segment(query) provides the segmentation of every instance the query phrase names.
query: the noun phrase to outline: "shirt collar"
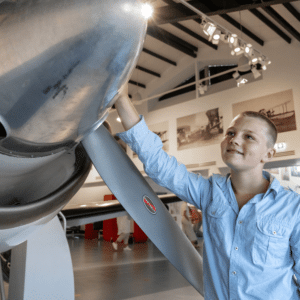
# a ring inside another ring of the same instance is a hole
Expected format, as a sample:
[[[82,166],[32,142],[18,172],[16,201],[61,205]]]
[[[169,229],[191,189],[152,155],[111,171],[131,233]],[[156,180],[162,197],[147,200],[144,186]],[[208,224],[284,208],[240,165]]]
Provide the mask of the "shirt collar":
[[[277,194],[278,194],[281,188],[282,188],[279,181],[272,175],[268,172],[267,171],[263,171],[263,175],[270,183],[268,190],[272,190]],[[276,200],[275,196],[273,199]],[[268,193],[268,192],[269,191],[265,192]]]
[[[270,183],[268,190],[266,193],[266,195],[269,191],[270,190],[274,191],[276,194],[277,195],[282,187],[281,186],[279,181],[272,175],[268,172],[267,171],[263,171],[263,175]],[[226,176],[227,177],[220,176],[222,175],[217,176],[215,175],[214,177],[217,183],[222,190],[226,189],[230,190],[231,184],[231,176],[229,172]],[[275,200],[277,198],[275,197],[271,197]]]

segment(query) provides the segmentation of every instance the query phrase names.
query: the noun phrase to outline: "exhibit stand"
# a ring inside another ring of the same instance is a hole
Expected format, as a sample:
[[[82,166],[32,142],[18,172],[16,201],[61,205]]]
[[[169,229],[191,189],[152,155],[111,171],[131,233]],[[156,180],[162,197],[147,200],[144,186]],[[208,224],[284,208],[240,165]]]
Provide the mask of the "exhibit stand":
[[[29,236],[28,240],[12,249],[11,269],[10,271],[8,300],[38,300],[43,299],[52,300],[67,300],[74,299],[75,294],[73,269],[69,247],[66,236],[57,216],[39,229],[35,231]]]

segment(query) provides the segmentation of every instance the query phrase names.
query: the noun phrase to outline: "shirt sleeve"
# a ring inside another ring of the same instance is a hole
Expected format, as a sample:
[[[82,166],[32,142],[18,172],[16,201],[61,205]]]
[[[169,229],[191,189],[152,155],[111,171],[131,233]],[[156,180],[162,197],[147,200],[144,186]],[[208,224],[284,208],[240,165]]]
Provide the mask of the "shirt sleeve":
[[[300,217],[299,215],[297,219],[298,221],[294,227],[291,237],[290,241],[291,251],[294,262],[293,270],[297,279],[296,284],[297,284],[299,296],[300,296],[300,221]],[[298,216],[300,213],[300,209],[298,212]]]
[[[201,189],[205,186],[209,185],[208,180],[199,175],[187,171],[185,165],[180,163],[172,156],[170,156],[162,149],[163,145],[159,137],[148,129],[143,116],[141,116],[141,121],[129,130],[118,134],[119,137],[129,145],[132,150],[136,153],[143,164],[146,174],[158,184],[170,190],[180,198],[198,207],[201,207]]]

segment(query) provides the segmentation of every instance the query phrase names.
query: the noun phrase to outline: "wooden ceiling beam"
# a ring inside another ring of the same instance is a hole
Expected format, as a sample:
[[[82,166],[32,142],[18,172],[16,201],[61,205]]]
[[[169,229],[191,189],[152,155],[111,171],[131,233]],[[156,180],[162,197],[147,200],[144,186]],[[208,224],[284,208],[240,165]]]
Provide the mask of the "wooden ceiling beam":
[[[289,3],[285,3],[283,4],[286,9],[296,18],[297,18],[298,21],[300,21],[300,13]]]
[[[146,89],[146,85],[143,84],[132,80],[129,80],[129,83],[133,85],[141,87]]]
[[[174,5],[170,6],[166,6],[158,8],[155,12],[155,17],[152,22],[158,25],[177,22],[182,21],[201,18],[196,14],[192,11],[186,8],[183,4],[174,2]],[[217,9],[212,11],[207,8],[202,2],[193,0],[188,2],[202,12],[208,16],[211,16],[225,14],[246,10],[261,8],[273,5],[290,3],[292,2],[296,2],[296,0],[276,0],[240,5],[236,5],[229,7],[225,9]]]
[[[195,47],[192,49],[198,49],[194,46],[177,37],[173,38],[174,37],[176,37],[165,30],[156,26],[149,26],[147,30],[147,34],[174,48],[194,58],[198,56],[197,55],[189,46],[189,45]]]
[[[260,20],[264,23],[277,34],[281,37],[288,43],[290,44],[291,42],[291,38],[285,34],[282,30],[273,23],[260,12],[256,9],[251,9],[250,12],[254,15]]]
[[[137,64],[136,69],[137,69],[152,75],[160,78],[162,76],[158,73],[153,71],[138,65]]]
[[[270,7],[264,7],[263,10],[267,13],[275,20],[286,30],[292,35],[299,41],[300,41],[300,33],[293,27],[279,14],[272,8]]]
[[[142,51],[165,62],[166,62],[175,66],[177,66],[177,63],[172,60],[169,59],[165,57],[150,50],[146,48],[143,48]]]

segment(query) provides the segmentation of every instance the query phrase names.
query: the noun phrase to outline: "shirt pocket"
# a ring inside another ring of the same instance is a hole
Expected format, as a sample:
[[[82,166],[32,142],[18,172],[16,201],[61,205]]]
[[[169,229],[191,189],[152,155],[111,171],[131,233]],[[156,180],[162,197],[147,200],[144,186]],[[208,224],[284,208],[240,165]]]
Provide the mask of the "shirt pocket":
[[[210,230],[210,235],[211,239],[218,247],[225,243],[225,225],[226,211],[229,208],[220,203],[217,205],[213,203],[207,208],[207,212],[208,226]]]
[[[290,229],[286,225],[286,223],[283,223],[279,220],[274,219],[266,221],[263,220],[265,219],[261,219],[256,222],[256,229],[252,251],[252,259],[254,264],[266,267],[280,267],[286,264],[290,258],[290,248],[289,243]]]

